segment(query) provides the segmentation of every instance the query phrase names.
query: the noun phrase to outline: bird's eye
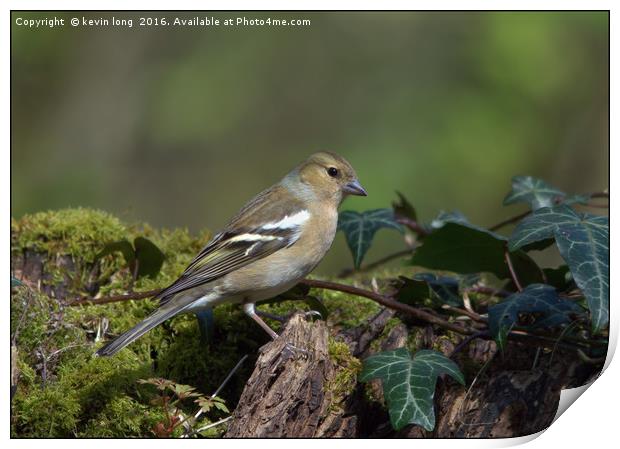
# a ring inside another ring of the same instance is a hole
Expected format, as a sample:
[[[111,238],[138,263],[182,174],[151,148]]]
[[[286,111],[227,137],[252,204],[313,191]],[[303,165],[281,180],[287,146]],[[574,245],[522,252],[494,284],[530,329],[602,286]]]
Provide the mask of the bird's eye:
[[[327,169],[329,176],[333,177],[337,177],[339,173],[338,169],[334,167],[331,167]]]

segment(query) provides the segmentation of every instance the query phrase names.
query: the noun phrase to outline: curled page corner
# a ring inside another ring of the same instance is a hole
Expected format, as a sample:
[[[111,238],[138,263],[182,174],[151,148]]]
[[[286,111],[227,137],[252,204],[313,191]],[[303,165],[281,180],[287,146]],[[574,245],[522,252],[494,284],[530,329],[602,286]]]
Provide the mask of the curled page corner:
[[[574,388],[562,390],[560,393],[560,399],[556,413],[552,423],[553,424],[581,395],[603,374],[610,364],[615,352],[617,344],[617,334],[618,330],[616,326],[610,326],[610,337],[608,343],[608,350],[604,366],[603,368],[596,378],[587,384]]]
[[[551,425],[577,400],[596,380],[582,386],[574,388],[562,390],[560,393],[560,398],[556,414]]]

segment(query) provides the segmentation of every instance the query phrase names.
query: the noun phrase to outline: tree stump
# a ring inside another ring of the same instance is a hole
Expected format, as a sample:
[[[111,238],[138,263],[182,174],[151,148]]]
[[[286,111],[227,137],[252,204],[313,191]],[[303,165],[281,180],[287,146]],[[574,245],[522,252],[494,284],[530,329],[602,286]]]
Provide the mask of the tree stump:
[[[333,394],[326,388],[337,372],[333,363],[330,359],[328,348],[328,329],[323,321],[307,322],[301,314],[296,314],[288,322],[280,338],[262,347],[253,373],[246,385],[227,431],[224,437],[355,437],[356,420],[354,416],[344,417],[342,411],[332,409]],[[297,348],[292,350],[287,347],[287,343]]]

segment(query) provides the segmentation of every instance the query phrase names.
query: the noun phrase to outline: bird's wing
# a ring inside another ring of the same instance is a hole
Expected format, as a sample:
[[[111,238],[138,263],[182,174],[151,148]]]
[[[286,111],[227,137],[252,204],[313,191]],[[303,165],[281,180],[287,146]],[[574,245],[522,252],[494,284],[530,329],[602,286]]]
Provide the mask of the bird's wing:
[[[286,194],[281,192],[275,192],[276,198],[265,191],[250,201],[222,232],[218,233],[201,251],[177,280],[158,295],[162,305],[168,302],[175,294],[215,280],[233,271],[294,244],[299,238],[302,226],[309,217],[308,211],[304,208],[302,203],[294,200],[277,201],[278,194]]]

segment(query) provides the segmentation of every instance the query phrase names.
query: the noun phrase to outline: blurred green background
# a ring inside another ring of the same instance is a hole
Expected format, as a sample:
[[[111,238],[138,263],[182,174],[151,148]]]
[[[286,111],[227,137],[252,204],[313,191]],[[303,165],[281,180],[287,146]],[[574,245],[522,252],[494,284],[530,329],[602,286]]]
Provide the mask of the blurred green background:
[[[62,206],[85,206],[105,209],[128,221],[145,221],[155,226],[218,229],[248,200],[314,151],[326,149],[340,153],[353,164],[370,196],[346,200],[345,210],[388,207],[396,189],[402,191],[417,208],[422,220],[430,220],[441,210],[458,209],[476,223],[487,226],[522,210],[500,206],[514,174],[536,175],[569,192],[596,191],[608,188],[608,13],[554,13],[301,13],[13,13],[12,18],[12,216]],[[308,27],[139,27],[138,17],[189,17],[310,18]],[[52,17],[133,18],[133,27],[74,28],[70,26],[33,29],[17,26],[14,19]],[[341,235],[319,271],[328,272],[352,263]],[[382,230],[366,260],[370,261],[403,244],[398,234]]]

